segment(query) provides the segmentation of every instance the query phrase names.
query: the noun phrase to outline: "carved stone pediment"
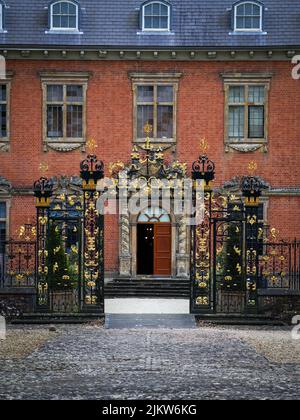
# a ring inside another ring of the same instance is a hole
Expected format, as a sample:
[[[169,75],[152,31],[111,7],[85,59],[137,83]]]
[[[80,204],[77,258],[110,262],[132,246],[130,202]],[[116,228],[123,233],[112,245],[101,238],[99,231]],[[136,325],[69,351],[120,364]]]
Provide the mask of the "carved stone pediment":
[[[9,152],[10,148],[10,143],[7,141],[1,141],[0,144],[0,152]]]
[[[0,177],[0,193],[5,194],[10,194],[12,190],[12,184],[5,178],[1,176]]]
[[[242,176],[238,176],[231,179],[231,180],[224,183],[222,187],[223,190],[237,191],[241,191],[241,187],[243,178]],[[255,177],[260,183],[261,186],[263,190],[270,190],[271,188],[270,184],[262,178],[260,177]]]
[[[85,143],[81,142],[56,142],[48,141],[48,140],[44,142],[44,150],[48,152],[48,148],[61,152],[69,152],[81,148],[82,151],[85,151]]]
[[[82,188],[82,181],[80,177],[78,176],[62,176],[58,177],[54,177],[50,179],[53,183],[54,187],[54,194],[71,193],[80,192]]]
[[[239,152],[246,153],[254,152],[262,148],[264,149],[264,153],[268,151],[268,147],[267,144],[254,144],[246,143],[242,144],[236,143],[226,143],[226,152],[229,152],[229,149],[232,149]]]

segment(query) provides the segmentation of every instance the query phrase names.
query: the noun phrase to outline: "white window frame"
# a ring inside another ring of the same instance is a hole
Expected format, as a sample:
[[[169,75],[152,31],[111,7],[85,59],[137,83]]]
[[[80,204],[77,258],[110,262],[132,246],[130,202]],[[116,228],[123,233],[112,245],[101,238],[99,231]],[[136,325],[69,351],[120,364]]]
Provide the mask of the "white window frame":
[[[142,8],[142,31],[147,32],[168,32],[170,31],[171,15],[171,6],[163,2],[154,0],[154,1],[144,4]],[[157,4],[155,3],[161,4],[168,8],[168,27],[166,28],[145,28],[145,8],[152,4]]]
[[[50,11],[50,30],[53,31],[65,31],[70,32],[79,31],[79,8],[78,4],[72,1],[68,0],[60,0],[51,4]],[[76,8],[76,28],[72,28],[54,27],[53,24],[53,7],[58,4],[61,3],[66,3],[64,2],[74,5]]]
[[[0,203],[4,203],[6,208],[6,218],[0,218],[0,222],[5,223],[6,229],[6,235],[5,240],[8,240],[9,236],[9,200],[4,197],[3,199],[2,196],[0,196]],[[0,193],[1,194],[1,190]]]
[[[263,6],[260,4],[254,1],[244,1],[234,6],[234,31],[237,32],[251,32],[255,33],[262,32],[263,30]],[[245,28],[237,28],[237,8],[241,6],[246,4],[252,4],[258,6],[260,9],[260,27],[258,28],[249,29]]]
[[[0,31],[3,31],[4,27],[3,26],[3,7],[4,7],[2,3],[0,3]]]

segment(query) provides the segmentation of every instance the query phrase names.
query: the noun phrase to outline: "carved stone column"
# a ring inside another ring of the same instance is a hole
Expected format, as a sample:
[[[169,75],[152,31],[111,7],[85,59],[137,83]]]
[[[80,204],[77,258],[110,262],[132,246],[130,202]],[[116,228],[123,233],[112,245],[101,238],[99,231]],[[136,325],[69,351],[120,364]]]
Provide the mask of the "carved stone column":
[[[178,220],[178,243],[177,266],[177,277],[183,278],[189,278],[189,260],[188,245],[187,222],[185,217],[181,216]]]
[[[130,219],[128,214],[120,216],[120,265],[119,272],[120,276],[127,277],[131,276],[131,263],[130,240]]]

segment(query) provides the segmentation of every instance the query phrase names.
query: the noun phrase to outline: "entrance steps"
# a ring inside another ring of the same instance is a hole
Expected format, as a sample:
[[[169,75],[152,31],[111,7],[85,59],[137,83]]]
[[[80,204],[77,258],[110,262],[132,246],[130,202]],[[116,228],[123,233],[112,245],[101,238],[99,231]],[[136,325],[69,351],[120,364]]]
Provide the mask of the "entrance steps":
[[[115,314],[118,315],[124,314],[131,315],[137,314],[144,315],[164,314],[167,315],[190,315],[190,303],[189,299],[155,298],[142,298],[138,297],[132,298],[127,298],[123,298],[105,299],[105,313],[109,315]]]
[[[189,299],[190,293],[190,280],[186,279],[176,279],[156,278],[158,279],[149,278],[133,279],[119,278],[108,282],[105,286],[105,299],[122,298],[161,298],[170,299],[168,298],[177,299]]]
[[[108,329],[193,329],[197,328],[195,318],[195,316],[191,315],[144,315],[126,315],[107,315],[105,322],[105,328]]]

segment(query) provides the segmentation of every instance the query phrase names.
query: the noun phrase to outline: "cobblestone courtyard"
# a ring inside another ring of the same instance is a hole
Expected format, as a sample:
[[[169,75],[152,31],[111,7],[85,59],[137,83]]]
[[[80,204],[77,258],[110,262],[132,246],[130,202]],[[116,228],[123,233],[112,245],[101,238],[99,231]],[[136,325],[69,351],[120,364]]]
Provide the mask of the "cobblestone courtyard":
[[[108,330],[95,326],[58,327],[58,332],[46,337],[43,345],[29,354],[9,359],[0,354],[0,399],[210,399],[300,399],[300,342],[291,340],[289,331],[252,328],[203,328],[187,330]],[[38,330],[32,329],[33,333],[45,333],[45,329]],[[19,330],[15,332],[22,335],[25,331]]]

